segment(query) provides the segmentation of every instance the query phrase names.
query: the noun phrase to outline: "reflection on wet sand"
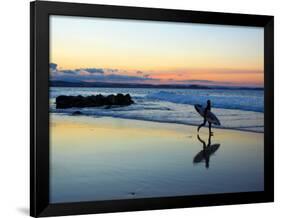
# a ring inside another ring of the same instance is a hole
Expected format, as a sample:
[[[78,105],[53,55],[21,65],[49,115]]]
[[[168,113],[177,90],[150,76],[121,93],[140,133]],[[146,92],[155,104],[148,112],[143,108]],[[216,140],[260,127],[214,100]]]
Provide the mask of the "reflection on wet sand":
[[[160,197],[237,192],[254,191],[263,191],[264,174],[263,169],[263,134],[231,130],[215,129],[216,135],[208,139],[208,133],[204,130],[200,131],[200,136],[196,137],[196,127],[185,125],[161,123],[105,117],[96,118],[85,116],[52,115],[50,121],[50,202],[55,203],[140,198]],[[209,166],[209,171],[200,165]],[[218,144],[211,143],[221,143],[220,150]],[[194,167],[193,162],[198,164]],[[211,156],[214,152],[216,156]]]
[[[194,157],[193,162],[195,164],[203,162],[205,162],[205,167],[208,169],[210,165],[210,156],[212,155],[219,149],[220,145],[221,144],[211,144],[211,140],[212,134],[211,135],[209,131],[208,139],[208,143],[206,146],[206,142],[202,139],[200,137],[199,132],[197,135],[197,139],[202,143],[203,147],[203,149]]]

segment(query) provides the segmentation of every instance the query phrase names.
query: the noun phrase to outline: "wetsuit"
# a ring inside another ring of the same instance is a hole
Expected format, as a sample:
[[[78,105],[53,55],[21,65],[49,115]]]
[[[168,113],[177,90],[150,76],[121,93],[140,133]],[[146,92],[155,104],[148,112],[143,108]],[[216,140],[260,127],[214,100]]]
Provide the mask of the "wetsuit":
[[[204,120],[202,124],[200,125],[199,126],[197,130],[199,131],[201,127],[205,125],[207,121],[207,117],[205,116],[207,116],[207,112],[210,111],[211,111],[211,104],[207,104],[207,105],[204,111]],[[211,134],[211,124],[212,123],[208,122],[209,126],[209,131]]]

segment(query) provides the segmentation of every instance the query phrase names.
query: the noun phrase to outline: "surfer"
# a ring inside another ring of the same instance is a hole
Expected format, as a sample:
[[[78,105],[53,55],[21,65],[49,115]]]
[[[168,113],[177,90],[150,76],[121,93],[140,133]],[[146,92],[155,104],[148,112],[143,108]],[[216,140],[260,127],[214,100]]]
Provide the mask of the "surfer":
[[[211,109],[211,101],[209,100],[207,100],[207,105],[204,111],[204,119],[203,123],[198,126],[197,132],[199,132],[200,129],[203,125],[204,127],[207,121],[207,115],[209,111],[210,113]],[[209,131],[210,135],[213,135],[213,132],[211,132],[211,125],[212,123],[208,121],[209,127]]]

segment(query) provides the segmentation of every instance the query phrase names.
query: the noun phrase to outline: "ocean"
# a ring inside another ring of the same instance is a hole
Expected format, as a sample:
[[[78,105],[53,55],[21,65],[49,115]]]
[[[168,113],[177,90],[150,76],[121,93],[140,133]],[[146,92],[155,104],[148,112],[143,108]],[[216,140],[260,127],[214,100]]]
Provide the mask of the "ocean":
[[[174,123],[192,125],[199,125],[203,120],[201,116],[194,109],[194,104],[200,104],[205,105],[207,100],[210,99],[212,103],[212,112],[217,116],[221,123],[220,128],[232,129],[259,132],[264,132],[264,90],[214,89],[165,89],[143,88],[97,88],[65,87],[50,87],[50,109],[51,113],[66,114],[73,114],[71,113],[78,110],[86,115],[96,117],[114,117],[150,121],[169,123]],[[55,98],[60,95],[81,95],[83,96],[101,94],[106,95],[119,93],[130,94],[136,103],[126,107],[114,107],[105,109],[105,107],[89,108],[84,108],[56,109],[55,104]]]

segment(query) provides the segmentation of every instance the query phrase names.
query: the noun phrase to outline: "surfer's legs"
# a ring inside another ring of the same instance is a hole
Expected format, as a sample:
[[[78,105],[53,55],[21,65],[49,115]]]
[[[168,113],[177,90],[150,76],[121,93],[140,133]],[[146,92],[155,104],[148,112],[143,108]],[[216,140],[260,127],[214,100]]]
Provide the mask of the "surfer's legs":
[[[213,125],[209,122],[208,121],[209,127],[209,134],[210,136],[214,134],[213,133],[211,130],[211,125]]]
[[[206,119],[204,119],[204,122],[200,125],[198,127],[197,132],[199,132],[200,128],[206,124]]]
[[[208,143],[207,147],[209,147],[211,144],[211,138],[212,136],[209,131]]]

